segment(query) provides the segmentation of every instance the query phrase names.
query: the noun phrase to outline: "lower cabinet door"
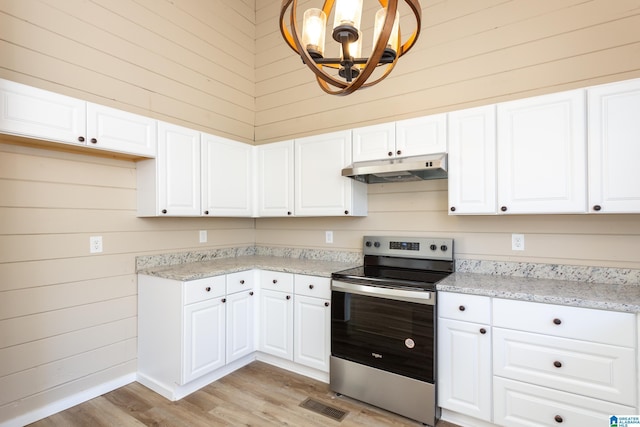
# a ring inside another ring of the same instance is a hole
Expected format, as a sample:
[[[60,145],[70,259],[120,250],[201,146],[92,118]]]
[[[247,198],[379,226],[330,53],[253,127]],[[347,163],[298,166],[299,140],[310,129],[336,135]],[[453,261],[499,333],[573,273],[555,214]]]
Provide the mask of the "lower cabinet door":
[[[294,362],[308,366],[329,373],[330,340],[330,302],[323,299],[297,295],[295,297],[295,311],[294,316],[295,320],[294,331]]]
[[[480,324],[443,318],[438,318],[438,402],[441,407],[473,417],[487,421],[491,420],[492,393],[491,354],[491,327]]]
[[[260,299],[260,337],[259,341],[260,351],[289,360],[293,360],[293,294],[291,293],[262,289]]]
[[[182,381],[181,385],[224,366],[225,362],[225,305],[220,297],[184,306],[184,327],[183,364]]]
[[[227,296],[226,309],[226,324],[227,328],[226,341],[226,363],[230,363],[238,359],[251,353],[255,350],[254,339],[254,316],[255,298],[253,290],[248,290],[233,294]]]
[[[637,413],[635,408],[621,405],[524,383],[494,376],[494,422],[499,425],[513,427],[547,427],[551,426],[574,427],[597,427],[608,426],[610,417],[614,415],[629,415]]]

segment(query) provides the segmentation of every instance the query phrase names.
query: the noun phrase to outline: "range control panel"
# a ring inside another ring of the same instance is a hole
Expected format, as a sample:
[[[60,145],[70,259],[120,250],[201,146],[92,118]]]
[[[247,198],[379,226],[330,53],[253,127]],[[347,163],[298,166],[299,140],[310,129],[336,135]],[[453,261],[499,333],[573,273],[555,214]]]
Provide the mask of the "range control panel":
[[[450,261],[453,260],[453,239],[443,238],[407,237],[379,236],[365,236],[363,239],[363,251],[365,255],[392,256],[408,258],[416,258],[446,260]]]

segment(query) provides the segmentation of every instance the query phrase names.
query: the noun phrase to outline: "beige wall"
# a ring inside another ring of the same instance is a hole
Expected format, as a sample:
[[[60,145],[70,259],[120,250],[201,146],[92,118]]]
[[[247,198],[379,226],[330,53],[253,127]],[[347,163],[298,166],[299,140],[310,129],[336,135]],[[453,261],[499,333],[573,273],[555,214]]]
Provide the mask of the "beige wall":
[[[256,0],[237,0],[5,0],[0,3],[0,77],[187,126],[240,141],[261,143],[433,113],[632,77],[640,77],[640,0],[538,0],[422,0],[424,28],[419,42],[384,83],[344,99],[326,96],[280,37],[277,25],[279,0]],[[9,138],[0,139],[0,422],[135,371],[136,301],[134,258],[139,254],[252,244],[324,248],[324,230],[334,230],[334,248],[358,249],[363,233],[454,236],[458,257],[548,262],[640,268],[640,217],[636,215],[453,217],[446,215],[446,181],[369,186],[370,215],[365,218],[202,219],[135,218],[135,162],[128,160],[9,144]],[[526,251],[516,254],[509,249],[511,232],[526,234]],[[88,236],[103,235],[105,254],[88,254]],[[199,229],[208,229],[210,245],[197,244]]]

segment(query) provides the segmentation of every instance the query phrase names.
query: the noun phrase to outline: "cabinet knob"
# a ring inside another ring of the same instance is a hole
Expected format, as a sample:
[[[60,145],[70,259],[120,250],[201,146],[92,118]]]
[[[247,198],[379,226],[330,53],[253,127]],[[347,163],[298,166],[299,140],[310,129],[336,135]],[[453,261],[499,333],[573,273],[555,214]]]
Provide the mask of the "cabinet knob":
[[[403,154],[402,153],[402,151],[401,150],[397,150],[396,154],[399,155]]]
[[[226,301],[226,298],[222,298],[221,301],[222,303],[226,303],[227,299]]]
[[[309,289],[314,289],[314,285],[312,284],[310,284],[309,287]]]
[[[210,292],[211,291],[211,287],[206,287],[205,290],[206,292]]]
[[[84,142],[85,140],[86,139],[82,136],[79,136],[78,139],[79,142]]]
[[[479,331],[480,333],[484,335],[487,332],[485,328],[481,328]]]
[[[252,292],[251,290],[249,293],[250,296],[253,296],[254,294],[253,290]]]
[[[561,325],[562,322],[561,319],[557,318],[554,318],[553,321],[554,324],[557,325]]]
[[[90,141],[91,143],[95,144],[97,143],[97,139],[95,138],[91,138]]]
[[[450,206],[450,211],[453,212],[457,211],[456,210],[456,207],[452,206],[451,208]]]
[[[330,303],[329,302],[325,302],[324,305],[325,307],[329,307]]]
[[[562,416],[558,415],[557,414],[554,418],[554,420],[558,423],[562,423],[563,421],[563,420]]]
[[[393,156],[393,152],[389,151],[388,154],[389,157]]]
[[[554,361],[553,365],[555,366],[553,367],[560,368],[562,367],[562,363],[559,361]]]
[[[277,279],[273,279],[272,282],[274,284],[276,284],[278,282]]]
[[[160,212],[163,214],[167,214],[167,210],[165,209],[164,209]]]
[[[289,215],[292,215],[292,213],[293,212],[289,211],[288,210],[287,215],[291,216]]]
[[[204,213],[205,215],[209,215],[209,211],[207,210],[205,210]]]
[[[459,306],[459,311],[465,311],[466,309],[466,307],[462,305]]]
[[[345,215],[349,215],[349,211],[347,210],[345,210],[344,213]]]
[[[241,281],[238,283],[243,284],[245,283],[245,280],[239,280]]]
[[[593,208],[594,211],[599,211],[601,210],[601,206],[599,205],[594,205]]]
[[[290,300],[291,298],[290,294],[289,296],[288,294],[286,297],[287,300]]]
[[[499,209],[503,212],[506,212],[508,210],[506,206],[503,206]]]

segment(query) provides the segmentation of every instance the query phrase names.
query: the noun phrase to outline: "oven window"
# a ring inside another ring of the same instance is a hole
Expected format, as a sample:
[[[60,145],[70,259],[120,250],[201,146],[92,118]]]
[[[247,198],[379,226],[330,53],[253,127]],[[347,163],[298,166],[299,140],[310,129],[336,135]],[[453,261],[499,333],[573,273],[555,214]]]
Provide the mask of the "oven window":
[[[434,306],[393,300],[383,298],[333,291],[332,296],[331,333],[331,352],[333,356],[338,357],[416,379],[433,383],[435,339],[434,324]]]

